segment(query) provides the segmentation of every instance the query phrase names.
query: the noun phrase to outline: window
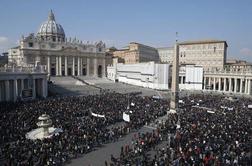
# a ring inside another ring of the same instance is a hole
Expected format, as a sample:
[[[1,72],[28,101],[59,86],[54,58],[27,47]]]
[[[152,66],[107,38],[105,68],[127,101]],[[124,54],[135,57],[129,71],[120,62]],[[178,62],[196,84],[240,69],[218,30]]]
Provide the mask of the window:
[[[29,47],[33,47],[33,43],[31,42],[28,43]]]
[[[214,54],[216,51],[216,47],[214,47]]]
[[[56,37],[53,37],[53,42],[55,42],[56,41]]]

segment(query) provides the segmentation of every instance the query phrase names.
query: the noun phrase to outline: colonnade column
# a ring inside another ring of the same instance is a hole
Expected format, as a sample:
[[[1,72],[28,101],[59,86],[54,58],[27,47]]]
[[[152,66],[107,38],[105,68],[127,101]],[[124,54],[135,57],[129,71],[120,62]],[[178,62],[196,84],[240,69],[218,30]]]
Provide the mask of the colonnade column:
[[[68,63],[67,58],[69,57],[65,56],[65,76],[68,76]]]
[[[59,65],[59,60],[57,55],[56,57],[56,69],[55,67],[56,72],[56,76],[60,75],[59,74],[59,69],[58,71]]]
[[[72,72],[73,77],[75,74],[75,57],[73,57]]]
[[[37,79],[33,78],[33,84],[32,91],[33,99],[37,98],[36,97],[36,80]]]
[[[245,79],[245,86],[244,93],[247,94],[248,90],[248,79]]]
[[[10,91],[9,84],[9,80],[5,80],[5,93],[6,101],[9,101],[10,99],[10,93],[9,95]]]
[[[243,87],[243,79],[240,79],[240,90],[239,88],[240,92],[241,93],[242,93]]]
[[[218,91],[221,91],[221,78],[219,77],[218,87]]]
[[[22,90],[24,90],[24,79],[21,79],[21,96],[22,94]]]
[[[211,77],[208,77],[208,87],[211,87]]]
[[[94,75],[96,78],[97,74],[97,57],[95,57],[94,60]]]
[[[102,77],[106,77],[106,59],[104,57],[103,61],[103,65],[102,63],[103,68]]]
[[[232,78],[229,78],[229,92],[233,91],[232,90]]]
[[[247,88],[248,90],[247,94],[249,94],[250,96],[251,92],[251,81],[252,80],[248,79],[248,88]]]
[[[63,57],[59,56],[59,75],[62,76],[62,58]]]
[[[86,76],[89,76],[90,72],[90,58],[87,58],[86,72]]]
[[[42,85],[43,93],[43,97],[46,98],[47,96],[47,92],[48,94],[47,90],[48,92],[47,85],[47,79],[42,79]]]
[[[224,78],[224,88],[223,90],[225,93],[226,89],[226,78]]]
[[[201,89],[205,90],[206,88],[206,77],[203,77],[203,88]]]
[[[47,59],[47,69],[48,75],[51,75],[51,69],[50,56],[48,56]]]
[[[78,57],[77,68],[78,76],[80,76],[80,57]]]
[[[235,80],[234,91],[236,94],[237,90],[237,78],[235,78]]]
[[[216,88],[216,78],[214,76],[214,82],[213,89],[215,92]]]
[[[14,103],[17,99],[18,90],[17,79],[14,79],[13,84],[13,95]]]

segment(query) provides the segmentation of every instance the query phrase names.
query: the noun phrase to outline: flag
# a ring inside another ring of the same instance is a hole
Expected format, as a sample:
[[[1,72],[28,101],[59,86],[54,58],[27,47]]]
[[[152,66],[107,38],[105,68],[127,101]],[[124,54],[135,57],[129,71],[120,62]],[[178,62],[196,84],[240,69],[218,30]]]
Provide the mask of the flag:
[[[130,115],[125,113],[124,111],[123,114],[123,120],[127,122],[130,122]]]

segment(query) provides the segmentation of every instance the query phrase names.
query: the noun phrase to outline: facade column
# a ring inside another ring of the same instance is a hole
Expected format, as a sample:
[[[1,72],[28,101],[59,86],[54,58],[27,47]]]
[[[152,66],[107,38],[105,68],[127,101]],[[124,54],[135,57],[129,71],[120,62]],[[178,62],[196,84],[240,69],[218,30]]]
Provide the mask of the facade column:
[[[47,59],[47,69],[48,75],[51,75],[51,67],[50,56],[48,56]]]
[[[62,58],[63,57],[59,56],[59,75],[62,76]]]
[[[68,58],[67,55],[66,57],[65,55],[65,76],[68,76],[68,60],[67,62]]]
[[[94,77],[97,77],[97,57],[95,57],[94,60]]]
[[[103,62],[102,66],[103,68],[102,77],[106,77],[106,59],[104,57],[102,64]]]
[[[214,82],[213,89],[215,92],[216,88],[216,78],[214,76]]]
[[[249,94],[250,96],[251,92],[251,81],[252,80],[248,79],[248,83],[247,94]]]
[[[33,85],[32,89],[33,99],[37,98],[36,97],[36,80],[37,79],[33,78]]]
[[[237,78],[235,78],[235,79],[234,92],[237,93]]]
[[[221,77],[219,77],[218,87],[218,91],[221,91]]]
[[[9,84],[9,80],[5,80],[5,100],[8,101],[10,100],[10,91]]]
[[[241,77],[240,82],[240,90],[239,88],[240,92],[241,93],[242,93],[243,87],[243,79]]]
[[[72,72],[73,77],[75,74],[75,57],[73,57]]]
[[[80,57],[80,75],[83,76],[83,59],[84,58]]]
[[[223,90],[225,93],[226,89],[226,78],[224,78],[224,88]]]
[[[229,78],[229,90],[227,91],[231,92],[232,90],[232,78]]]
[[[86,76],[89,76],[90,72],[90,58],[87,58],[86,72]]]
[[[80,75],[80,57],[78,57],[77,67],[77,71],[79,77]]]
[[[59,60],[57,55],[56,58],[56,69],[55,67],[56,72],[56,76],[60,75],[59,74]]]
[[[18,91],[17,79],[14,79],[13,84],[13,95],[14,103],[17,99]]]

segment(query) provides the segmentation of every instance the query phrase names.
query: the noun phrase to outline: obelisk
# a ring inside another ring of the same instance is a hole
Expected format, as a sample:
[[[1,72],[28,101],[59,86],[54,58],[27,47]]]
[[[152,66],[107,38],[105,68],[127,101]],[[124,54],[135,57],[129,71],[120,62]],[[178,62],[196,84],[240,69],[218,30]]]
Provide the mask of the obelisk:
[[[174,47],[174,57],[172,69],[172,79],[171,92],[170,109],[171,114],[172,112],[176,112],[178,107],[178,96],[179,84],[178,86],[179,80],[179,46],[177,42],[176,43]]]

